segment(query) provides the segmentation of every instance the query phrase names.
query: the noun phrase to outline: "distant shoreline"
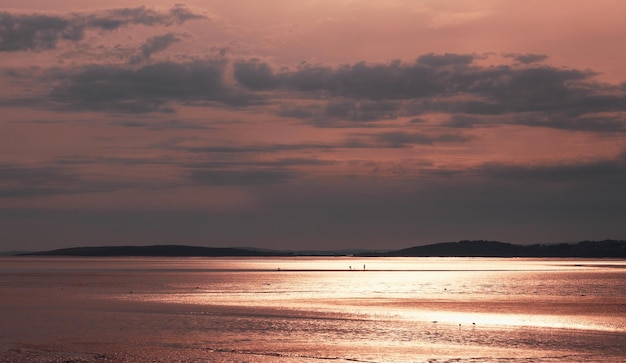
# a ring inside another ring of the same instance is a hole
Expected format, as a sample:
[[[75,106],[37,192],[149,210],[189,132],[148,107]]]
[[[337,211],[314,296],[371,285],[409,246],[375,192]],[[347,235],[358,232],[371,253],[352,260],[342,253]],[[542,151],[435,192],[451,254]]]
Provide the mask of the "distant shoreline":
[[[289,251],[259,250],[251,248],[220,248],[177,245],[127,246],[108,246],[68,248],[15,254],[17,256],[71,256],[94,257],[275,257],[310,256],[398,257],[531,257],[538,258],[542,257],[563,258],[626,258],[626,240],[583,241],[575,243],[519,245],[496,241],[488,241],[480,240],[472,241],[466,241],[438,243],[389,251],[351,252],[346,250],[338,251]]]

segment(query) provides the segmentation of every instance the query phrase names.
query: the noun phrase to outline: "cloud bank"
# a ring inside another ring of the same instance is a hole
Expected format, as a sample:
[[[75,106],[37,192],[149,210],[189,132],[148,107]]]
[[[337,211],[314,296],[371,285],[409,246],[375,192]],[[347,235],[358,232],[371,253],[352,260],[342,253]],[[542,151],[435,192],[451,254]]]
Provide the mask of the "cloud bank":
[[[23,14],[6,12],[0,12],[0,52],[10,52],[30,50],[37,51],[55,49],[60,41],[69,41],[74,42],[83,40],[87,30],[110,31],[133,25],[156,26],[169,26],[182,24],[186,21],[196,19],[207,19],[206,15],[196,13],[184,5],[180,4],[174,6],[167,11],[158,11],[144,6],[129,8],[112,9],[89,13],[75,13],[68,15],[42,14]]]

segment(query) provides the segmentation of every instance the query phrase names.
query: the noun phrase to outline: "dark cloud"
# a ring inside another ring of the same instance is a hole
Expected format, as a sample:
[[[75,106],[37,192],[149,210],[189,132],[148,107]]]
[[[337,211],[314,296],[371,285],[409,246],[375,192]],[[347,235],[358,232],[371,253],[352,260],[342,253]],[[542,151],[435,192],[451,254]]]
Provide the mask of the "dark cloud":
[[[421,56],[417,59],[417,63],[433,67],[460,66],[467,66],[471,64],[475,59],[475,55],[461,54],[454,54],[450,53],[440,54],[430,53]]]
[[[287,104],[289,105],[284,105],[278,110],[277,114],[283,117],[303,119],[313,119],[323,113],[323,108],[318,105],[309,105]]]
[[[25,15],[13,14],[6,12],[0,12],[0,51],[15,51],[35,49],[50,49],[54,48],[60,39],[67,40],[78,40],[82,39],[84,31],[84,26],[78,26],[73,24],[70,20],[60,17],[45,15]]]
[[[353,139],[349,139],[342,142],[332,143],[310,143],[288,144],[245,145],[239,146],[217,146],[191,147],[177,148],[183,151],[194,153],[221,154],[259,154],[272,153],[293,152],[326,151],[341,149],[373,147],[377,147],[377,145],[363,141],[356,141]],[[367,134],[364,139],[368,137]]]
[[[91,158],[73,155],[56,158],[53,162],[53,165],[67,166],[68,165],[105,165],[128,166],[151,165],[173,165],[177,164],[173,160],[166,158],[161,159],[157,158],[142,158],[120,157],[101,157]]]
[[[497,125],[520,125],[532,127],[542,127],[574,131],[586,131],[600,133],[626,132],[626,117],[623,113],[599,114],[584,114],[580,115],[572,112],[522,112],[509,115],[495,115],[457,114],[451,115],[449,119],[441,124],[441,126],[453,128],[463,128],[486,127]]]
[[[500,180],[517,183],[536,183],[540,185],[552,184],[565,185],[591,185],[595,188],[601,185],[615,188],[626,183],[626,160],[622,158],[611,160],[605,160],[553,165],[536,165],[526,166],[499,164],[487,164],[477,169],[478,173],[491,179]]]
[[[331,102],[327,103],[323,111],[323,114],[317,116],[325,119],[329,118],[352,121],[369,121],[391,119],[396,118],[396,113],[398,109],[398,104],[388,101],[376,101],[365,100],[361,101],[349,101]]]
[[[130,8],[103,10],[95,13],[74,13],[70,15],[42,14],[23,14],[4,12],[0,12],[0,52],[31,50],[42,50],[55,48],[60,40],[77,41],[84,39],[85,30],[92,29],[108,31],[131,25],[162,26],[169,26],[182,23],[192,19],[206,19],[206,16],[196,13],[184,5],[179,4],[164,12],[154,10],[143,6],[135,8]]]
[[[510,72],[510,77],[500,84],[490,87],[485,94],[505,105],[506,109],[513,111],[533,111],[538,110],[543,111],[547,110],[567,108],[572,106],[572,102],[586,96],[585,92],[571,84],[574,82],[588,79],[590,74],[574,70],[560,70],[552,68],[534,68]]]
[[[488,115],[501,115],[509,112],[505,105],[496,101],[487,99],[481,100],[435,99],[428,99],[424,100],[415,100],[410,103],[407,108],[407,114],[412,115],[420,115],[431,112],[439,113],[452,114]]]
[[[232,153],[236,154],[247,153],[269,153],[287,151],[314,150],[327,150],[338,146],[327,144],[321,144],[302,143],[298,144],[280,144],[258,145],[232,146],[217,146],[195,147],[189,147],[182,149],[189,152],[212,153]]]
[[[93,181],[89,181],[84,178],[78,173],[62,166],[32,166],[12,164],[0,164],[0,198],[27,198],[52,195],[77,194],[89,192],[100,192],[113,190],[129,186],[121,182]]]
[[[308,104],[288,104],[278,112],[282,116],[306,119],[318,127],[342,126],[341,121],[368,121],[393,119],[401,115],[418,115],[431,112],[476,115],[507,115],[536,112],[542,113],[547,117],[558,117],[566,113],[573,116],[570,127],[561,122],[545,122],[540,126],[579,129],[591,119],[590,113],[626,111],[626,96],[623,85],[619,87],[599,83],[593,80],[594,72],[532,64],[546,58],[542,54],[511,54],[505,55],[526,64],[522,67],[514,65],[480,66],[473,64],[476,56],[461,54],[429,54],[419,57],[415,63],[405,63],[396,60],[385,64],[369,64],[363,62],[334,68],[304,64],[293,70],[273,71],[269,65],[259,60],[241,61],[235,65],[235,79],[243,86],[252,90],[269,90],[281,88],[314,99],[335,98],[323,106]],[[621,129],[619,119],[609,115],[610,120],[601,121],[606,128]]]
[[[500,119],[493,119],[486,116],[481,116],[462,114],[454,114],[446,121],[441,125],[443,126],[453,128],[470,128],[482,126],[486,126],[503,123]]]
[[[329,165],[333,162],[318,159],[290,157],[267,161],[233,160],[218,162],[192,163],[187,164],[168,160],[136,158],[122,158],[102,157],[93,159],[77,157],[58,158],[55,163],[45,166],[32,166],[12,164],[0,164],[0,198],[30,198],[46,196],[90,193],[97,192],[108,192],[122,189],[137,188],[144,189],[171,188],[189,185],[218,186],[254,186],[284,183],[296,177],[297,173],[290,168],[301,166],[312,166]],[[168,165],[182,168],[186,170],[181,180],[168,182],[127,180],[86,179],[82,170],[76,168],[89,165],[117,165],[139,167],[157,165]]]
[[[227,93],[222,79],[225,63],[221,61],[206,60],[186,63],[164,62],[148,65],[137,68],[116,66],[98,65],[89,66],[78,70],[57,70],[52,77],[57,79],[59,84],[51,91],[53,100],[70,108],[112,112],[132,112],[136,113],[156,111],[167,112],[173,111],[166,103],[173,101],[188,103],[213,101],[228,102],[233,101]]]
[[[580,115],[564,112],[562,113],[527,113],[517,114],[512,117],[512,123],[515,124],[536,127],[544,127],[568,130],[585,131],[609,133],[614,132],[626,132],[626,115],[622,113],[603,115],[592,114],[588,115]]]
[[[72,14],[82,20],[87,27],[93,27],[105,30],[113,30],[123,26],[132,25],[161,26],[169,26],[177,24],[181,24],[188,20],[199,19],[207,19],[206,16],[195,12],[183,4],[175,4],[172,8],[165,12],[159,11],[143,6],[132,8],[109,9],[90,14]]]
[[[295,176],[294,172],[288,170],[276,169],[258,169],[239,170],[199,169],[194,169],[189,172],[189,178],[193,183],[201,185],[211,185],[220,186],[225,185],[232,186],[273,184],[284,183]]]
[[[576,107],[576,103],[582,99],[592,95],[593,90],[582,86],[595,74],[585,71],[561,69],[549,67],[519,68],[503,65],[504,66],[477,68],[457,72],[450,76],[448,88],[455,90],[457,95],[466,95],[474,98],[466,103],[456,101],[452,104],[457,107],[473,107],[472,113],[488,112],[493,113],[494,109],[501,112],[548,111]],[[476,96],[483,99],[475,100]]]
[[[31,167],[9,164],[0,164],[0,197],[25,197],[54,192],[62,193],[67,190],[67,184],[72,184],[76,181],[77,176],[68,173],[63,169],[48,167]]]
[[[529,53],[525,54],[511,53],[504,53],[503,56],[507,58],[511,58],[520,63],[527,64],[535,63],[545,61],[548,57],[548,56],[544,54],[537,54]]]
[[[145,128],[151,130],[158,131],[174,129],[201,130],[214,129],[208,126],[196,123],[177,120],[157,121],[152,120],[146,121],[130,120],[126,120],[128,121],[115,122],[114,125],[133,128]]]
[[[304,63],[299,65],[296,71],[290,72],[283,72],[284,76],[279,79],[286,84],[289,88],[304,92],[320,92],[325,93],[333,90],[336,82],[335,77],[335,72],[332,68],[322,65],[315,65]]]
[[[283,157],[267,160],[258,160],[242,157],[237,159],[231,158],[227,160],[199,162],[186,164],[185,167],[191,170],[201,170],[206,169],[222,171],[223,170],[230,170],[227,168],[246,168],[248,172],[251,169],[257,169],[261,168],[265,171],[272,171],[271,168],[277,169],[273,171],[286,172],[288,167],[311,166],[320,166],[337,165],[336,161],[317,158],[299,157],[295,156],[293,157]],[[241,150],[240,154],[244,152]]]
[[[366,133],[356,133],[352,134],[347,138],[341,141],[332,143],[311,143],[289,144],[248,145],[236,146],[213,146],[176,148],[183,151],[193,153],[222,154],[257,154],[291,152],[303,153],[313,151],[328,151],[344,149],[373,148],[391,148],[408,147],[411,145],[430,145],[438,143],[461,143],[469,141],[470,137],[456,133],[424,133],[397,131],[390,132]],[[230,159],[234,166],[236,162]],[[316,163],[320,160],[314,159]]]
[[[242,85],[252,89],[269,89],[283,87],[302,92],[321,92],[336,96],[373,99],[402,99],[426,96],[445,91],[439,88],[443,85],[438,81],[435,68],[416,63],[411,65],[404,64],[399,61],[394,61],[387,64],[368,64],[364,62],[341,66],[336,69],[322,66],[304,64],[294,71],[273,72],[270,66],[257,60],[236,63],[240,69],[239,79]]]
[[[406,65],[397,60],[388,64],[374,64],[360,63],[339,67],[335,72],[333,93],[357,98],[380,99],[405,99],[425,97],[447,92],[442,77],[435,68],[424,66],[418,63]]]
[[[24,99],[3,100],[5,104],[31,105],[41,107],[51,102],[66,109],[137,113],[148,112],[175,112],[175,103],[199,105],[242,107],[275,104],[274,112],[281,116],[300,119],[318,127],[373,127],[377,121],[392,120],[402,116],[415,117],[430,113],[450,114],[452,118],[442,126],[459,128],[498,124],[517,124],[526,126],[602,132],[625,131],[623,114],[626,110],[626,92],[623,85],[604,84],[594,80],[595,72],[552,67],[545,65],[514,65],[480,66],[473,63],[477,56],[460,54],[427,54],[410,63],[395,61],[382,64],[355,63],[334,68],[303,63],[295,69],[283,69],[276,71],[267,63],[257,59],[234,61],[231,68],[226,58],[178,62],[162,62],[137,66],[152,54],[168,47],[179,39],[175,34],[169,33],[148,40],[132,65],[92,65],[77,69],[54,69],[41,79],[54,85],[50,100]],[[19,82],[19,73],[8,74],[13,82]]]
[[[309,173],[311,169],[320,166],[326,166],[337,165],[336,161],[312,157],[303,157],[295,156],[260,159],[253,158],[257,153],[251,152],[247,153],[243,151],[236,152],[237,157],[219,158],[211,158],[207,161],[203,161],[178,164],[186,170],[184,182],[196,185],[243,186],[250,186],[283,183]]]
[[[267,165],[282,166],[316,166],[333,165],[337,163],[331,160],[327,160],[314,158],[294,157],[290,157],[286,158],[281,158],[273,162],[271,162]]]
[[[392,132],[385,132],[374,134],[373,137],[375,141],[387,147],[406,147],[412,145],[430,145],[438,143],[460,143],[470,141],[469,137],[457,134],[436,134],[432,135],[428,134],[411,132],[394,131]]]
[[[328,101],[323,104],[305,105],[290,104],[282,107],[278,112],[279,116],[302,119],[318,127],[364,127],[366,123],[374,121],[389,120],[397,118],[402,107],[400,102],[393,100],[343,99],[345,100]]]
[[[130,63],[133,64],[139,63],[150,59],[153,54],[160,52],[168,48],[173,44],[182,41],[176,34],[172,33],[168,33],[162,35],[149,38],[141,47],[139,53],[130,59]]]
[[[313,167],[337,165],[337,161],[311,157],[300,157],[294,154],[294,156],[263,159],[257,159],[253,157],[255,153],[245,154],[239,153],[238,157],[222,158],[212,158],[208,161],[193,162],[179,165],[187,170],[187,177],[193,184],[210,185],[228,185],[227,181],[232,179],[234,185],[243,185],[250,186],[268,184],[281,183],[309,173]],[[305,169],[299,167],[307,167]]]
[[[274,89],[279,85],[279,81],[267,64],[256,60],[252,60],[248,61],[239,61],[234,63],[234,77],[239,83],[248,88],[254,90]]]

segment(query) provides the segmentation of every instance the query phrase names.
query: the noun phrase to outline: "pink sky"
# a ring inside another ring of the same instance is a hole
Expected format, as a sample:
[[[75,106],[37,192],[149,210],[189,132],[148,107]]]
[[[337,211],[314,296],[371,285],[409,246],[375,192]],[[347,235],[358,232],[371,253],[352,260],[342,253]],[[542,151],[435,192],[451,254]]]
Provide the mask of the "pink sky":
[[[327,1],[188,1],[185,5],[162,1],[4,1],[0,16],[0,168],[0,250],[45,249],[83,245],[175,243],[211,246],[250,246],[291,249],[361,248],[400,248],[424,243],[468,239],[490,239],[518,243],[552,242],[626,237],[626,192],[626,69],[623,65],[626,3],[622,1],[573,2],[569,1]]]

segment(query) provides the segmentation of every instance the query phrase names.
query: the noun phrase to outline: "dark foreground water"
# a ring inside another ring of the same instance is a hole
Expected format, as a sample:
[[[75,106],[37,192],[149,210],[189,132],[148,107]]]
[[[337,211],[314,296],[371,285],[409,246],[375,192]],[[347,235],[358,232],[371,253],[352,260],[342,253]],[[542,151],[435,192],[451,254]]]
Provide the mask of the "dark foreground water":
[[[605,362],[626,362],[626,261],[599,260],[448,258],[211,258],[95,258],[15,257],[0,259],[0,362],[109,362],[113,361],[202,362]]]

